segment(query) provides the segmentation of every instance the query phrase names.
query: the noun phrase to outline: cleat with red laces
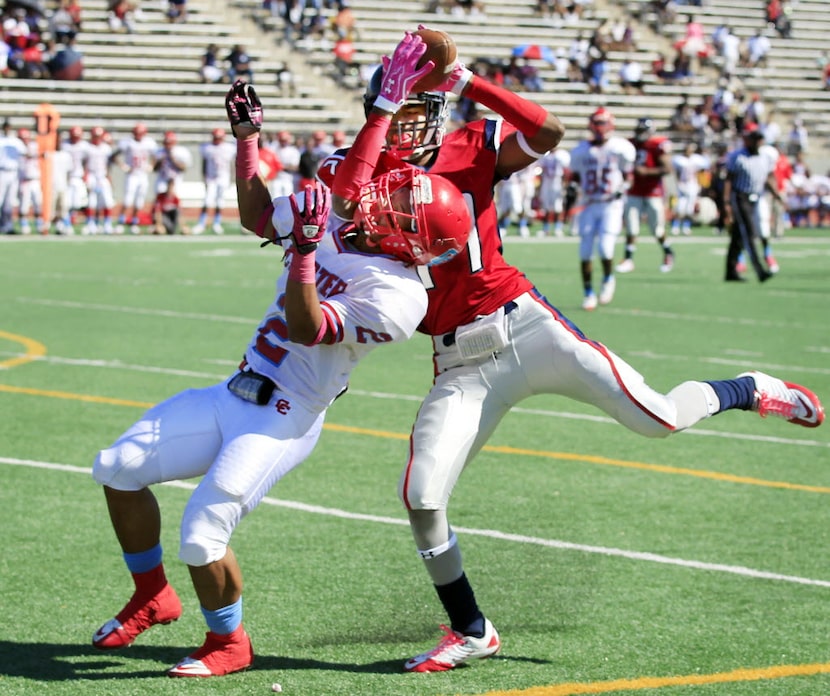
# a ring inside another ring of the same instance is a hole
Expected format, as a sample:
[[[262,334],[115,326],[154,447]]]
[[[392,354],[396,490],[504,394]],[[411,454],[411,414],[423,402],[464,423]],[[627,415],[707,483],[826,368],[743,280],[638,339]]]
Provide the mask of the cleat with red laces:
[[[166,584],[159,592],[148,600],[134,595],[117,616],[106,623],[94,633],[92,640],[93,647],[103,650],[119,649],[131,645],[138,635],[157,624],[167,624],[178,619],[182,612],[182,605],[174,589],[170,584]]]
[[[471,660],[487,658],[497,653],[501,647],[499,635],[489,620],[485,619],[485,629],[483,637],[479,638],[459,633],[442,624],[441,629],[445,634],[441,639],[437,647],[432,650],[409,659],[404,666],[405,671],[412,672],[438,672],[451,670]]]
[[[763,417],[771,415],[782,418],[792,423],[806,427],[818,427],[823,422],[825,414],[824,408],[816,394],[803,386],[778,379],[757,371],[749,371],[738,376],[741,377],[749,376],[755,381],[755,403],[753,409]]]
[[[195,652],[184,659],[168,671],[168,677],[206,677],[219,676],[247,669],[253,664],[254,656],[251,640],[241,625],[231,633],[226,635],[207,632],[204,644]]]

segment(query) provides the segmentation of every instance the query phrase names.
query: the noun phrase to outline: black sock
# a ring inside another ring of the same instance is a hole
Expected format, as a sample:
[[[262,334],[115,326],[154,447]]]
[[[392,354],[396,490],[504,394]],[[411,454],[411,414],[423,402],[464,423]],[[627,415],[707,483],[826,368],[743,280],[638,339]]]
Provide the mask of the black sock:
[[[719,399],[720,403],[719,412],[731,409],[750,410],[753,408],[755,400],[755,383],[753,378],[748,376],[738,378],[729,380],[707,381],[706,383],[712,387]]]
[[[484,618],[476,603],[474,593],[466,575],[462,573],[458,579],[446,585],[435,586],[438,595],[449,617],[452,629],[460,633],[480,638],[484,636]]]

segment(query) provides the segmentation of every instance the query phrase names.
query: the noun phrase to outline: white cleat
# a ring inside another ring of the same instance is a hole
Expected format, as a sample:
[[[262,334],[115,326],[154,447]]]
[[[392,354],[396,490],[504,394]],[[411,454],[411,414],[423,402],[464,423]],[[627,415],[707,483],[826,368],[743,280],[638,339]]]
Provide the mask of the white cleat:
[[[635,267],[633,259],[630,258],[622,260],[616,267],[615,272],[624,274],[634,271]]]
[[[191,230],[191,231],[193,235],[199,235],[203,233],[205,229],[204,225],[200,223],[195,224]]]
[[[587,311],[591,311],[597,308],[597,296],[592,292],[585,296],[582,303],[582,309]]]
[[[224,233],[224,229],[221,223],[214,223],[212,227],[212,230],[215,235],[223,235]]]
[[[824,421],[825,411],[816,394],[801,385],[790,383],[757,371],[750,371],[741,374],[737,377],[751,377],[755,384],[755,402],[752,410],[757,411],[762,418],[771,415],[782,418],[792,423],[806,427],[818,427]]]
[[[602,284],[599,297],[599,305],[607,305],[611,303],[615,294],[616,282],[615,278],[611,276]]]
[[[498,633],[489,620],[485,618],[484,635],[480,638],[461,634],[446,626],[440,626],[445,633],[436,648],[407,660],[404,666],[406,672],[440,672],[450,670],[471,660],[487,658],[497,653],[501,647]]]

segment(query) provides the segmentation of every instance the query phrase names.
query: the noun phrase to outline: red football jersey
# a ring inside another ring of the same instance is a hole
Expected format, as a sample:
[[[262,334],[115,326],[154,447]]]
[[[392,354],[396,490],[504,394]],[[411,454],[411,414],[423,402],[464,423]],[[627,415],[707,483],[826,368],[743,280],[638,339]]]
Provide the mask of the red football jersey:
[[[514,129],[501,120],[483,119],[446,134],[435,162],[427,169],[430,173],[444,176],[459,188],[473,213],[475,224],[464,250],[449,262],[431,267],[419,266],[419,272],[428,293],[428,311],[418,331],[432,335],[447,333],[481,315],[488,315],[533,287],[521,271],[507,263],[503,257],[494,199],[494,187],[497,181],[496,167],[499,145]],[[319,169],[318,178],[331,187],[336,167],[344,156],[340,152],[328,158]],[[406,164],[384,152],[373,176]]]
[[[636,157],[635,166],[657,167],[662,155],[670,154],[672,150],[672,142],[665,137],[661,136],[652,136],[643,142],[639,142],[635,139],[631,138],[636,150]],[[632,184],[628,192],[628,196],[651,197],[662,197],[665,192],[663,181],[663,175],[652,175],[640,176],[635,173]]]

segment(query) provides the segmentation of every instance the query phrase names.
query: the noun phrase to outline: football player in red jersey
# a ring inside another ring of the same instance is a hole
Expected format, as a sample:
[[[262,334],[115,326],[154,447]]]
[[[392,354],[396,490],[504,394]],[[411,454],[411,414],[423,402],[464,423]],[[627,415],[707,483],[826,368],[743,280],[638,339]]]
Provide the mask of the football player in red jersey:
[[[636,159],[631,187],[628,191],[624,214],[624,220],[626,235],[624,258],[616,267],[617,273],[627,273],[634,270],[634,255],[642,217],[645,216],[648,225],[663,251],[663,262],[660,268],[660,272],[670,272],[673,266],[674,254],[666,239],[665,189],[663,181],[665,176],[672,172],[671,161],[672,143],[668,138],[655,134],[655,125],[651,118],[640,118],[636,126],[634,137],[630,139],[636,149]]]
[[[406,508],[416,546],[450,620],[437,647],[407,660],[403,669],[413,672],[447,671],[474,659],[490,657],[500,649],[499,634],[480,609],[463,567],[458,541],[447,518],[448,501],[462,471],[485,444],[506,413],[523,398],[542,393],[561,394],[596,406],[628,428],[647,437],[664,437],[689,427],[712,414],[735,408],[775,414],[800,425],[816,427],[824,417],[818,398],[806,389],[754,371],[725,381],[686,381],[664,395],[650,388],[639,373],[603,345],[589,339],[502,257],[493,196],[493,184],[535,161],[560,142],[565,130],[558,118],[535,103],[475,76],[459,62],[435,92],[408,93],[423,73],[415,66],[425,50],[420,38],[408,33],[374,76],[366,92],[367,120],[349,151],[338,151],[323,162],[317,175],[333,187],[333,211],[346,218],[355,207],[361,185],[382,170],[400,167],[404,162],[445,176],[461,190],[474,217],[466,248],[453,259],[438,267],[417,267],[428,292],[428,310],[419,330],[433,337],[435,377],[433,387],[421,405],[410,437],[410,454],[399,483],[399,494]],[[446,91],[463,95],[491,109],[502,118],[484,118],[445,135]]]

